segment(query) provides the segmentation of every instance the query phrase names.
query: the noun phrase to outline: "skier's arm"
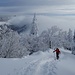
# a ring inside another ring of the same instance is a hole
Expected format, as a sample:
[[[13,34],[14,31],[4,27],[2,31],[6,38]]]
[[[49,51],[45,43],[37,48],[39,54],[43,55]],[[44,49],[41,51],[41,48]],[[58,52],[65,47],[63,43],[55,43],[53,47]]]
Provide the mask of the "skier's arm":
[[[53,51],[53,52],[54,53],[56,50]]]

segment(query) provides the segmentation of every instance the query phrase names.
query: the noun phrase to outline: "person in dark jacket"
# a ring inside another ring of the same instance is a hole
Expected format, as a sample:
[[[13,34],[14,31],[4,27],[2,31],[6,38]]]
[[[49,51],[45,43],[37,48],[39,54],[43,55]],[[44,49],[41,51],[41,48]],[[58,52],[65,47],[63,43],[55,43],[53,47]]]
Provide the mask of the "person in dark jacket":
[[[53,53],[56,52],[56,58],[58,61],[59,57],[60,51],[57,47],[56,50],[53,51]]]

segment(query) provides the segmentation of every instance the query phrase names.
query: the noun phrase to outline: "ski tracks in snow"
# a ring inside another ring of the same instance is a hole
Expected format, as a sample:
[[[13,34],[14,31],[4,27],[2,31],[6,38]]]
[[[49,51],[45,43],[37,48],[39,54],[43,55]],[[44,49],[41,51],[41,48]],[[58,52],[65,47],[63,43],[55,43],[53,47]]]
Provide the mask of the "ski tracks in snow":
[[[54,60],[50,61],[52,60],[44,60],[39,63],[37,68],[34,74],[35,75],[52,75],[56,74],[55,71],[56,67],[55,62]]]
[[[32,62],[26,67],[23,69],[22,68],[23,73],[22,71],[20,75],[56,75],[56,71],[55,73],[56,69],[56,60],[55,62],[54,58],[51,57],[50,59],[50,55],[48,58],[48,56],[46,57],[44,59],[44,57],[38,60],[36,60]]]

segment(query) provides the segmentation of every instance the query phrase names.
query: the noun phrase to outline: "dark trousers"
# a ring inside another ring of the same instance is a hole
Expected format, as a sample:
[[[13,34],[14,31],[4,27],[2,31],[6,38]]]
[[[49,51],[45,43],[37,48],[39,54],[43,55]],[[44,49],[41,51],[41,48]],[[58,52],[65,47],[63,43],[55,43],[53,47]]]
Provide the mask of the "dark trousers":
[[[59,53],[56,53],[56,57],[58,61],[59,58]]]

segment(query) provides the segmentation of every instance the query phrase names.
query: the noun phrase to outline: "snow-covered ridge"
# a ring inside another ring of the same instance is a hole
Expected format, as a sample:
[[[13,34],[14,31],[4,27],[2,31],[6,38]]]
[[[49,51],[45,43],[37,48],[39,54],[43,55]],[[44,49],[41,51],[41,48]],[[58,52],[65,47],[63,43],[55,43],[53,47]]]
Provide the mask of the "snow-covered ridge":
[[[70,53],[64,51],[66,50],[62,49],[61,48],[61,52],[60,59],[58,60],[54,60],[54,56],[55,58],[53,51],[54,50],[49,49],[51,50],[49,50],[45,52],[39,52],[32,54],[34,55],[29,56],[25,56],[25,58],[19,59],[14,58],[16,59],[5,59],[1,58],[0,61],[0,74],[3,75],[67,75],[65,74],[71,75],[75,75],[75,70],[74,72],[75,68],[75,65],[74,67],[75,59],[74,61],[75,56]]]

